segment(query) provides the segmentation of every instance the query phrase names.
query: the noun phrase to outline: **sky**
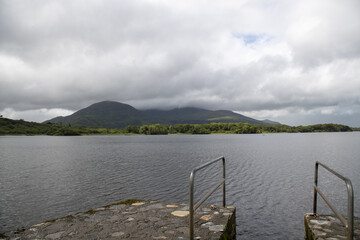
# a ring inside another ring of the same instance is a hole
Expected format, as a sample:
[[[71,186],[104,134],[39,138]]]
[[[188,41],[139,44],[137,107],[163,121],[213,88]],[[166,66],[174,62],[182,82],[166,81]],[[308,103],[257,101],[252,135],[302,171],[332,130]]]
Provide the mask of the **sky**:
[[[191,106],[215,110],[230,110],[258,119],[269,119],[289,125],[307,125],[321,123],[338,123],[360,128],[360,1],[356,0],[234,0],[184,0],[178,1],[162,0],[0,0],[0,114],[8,118],[40,122],[59,116],[65,116],[97,102],[111,100],[129,104],[139,109],[168,109]]]

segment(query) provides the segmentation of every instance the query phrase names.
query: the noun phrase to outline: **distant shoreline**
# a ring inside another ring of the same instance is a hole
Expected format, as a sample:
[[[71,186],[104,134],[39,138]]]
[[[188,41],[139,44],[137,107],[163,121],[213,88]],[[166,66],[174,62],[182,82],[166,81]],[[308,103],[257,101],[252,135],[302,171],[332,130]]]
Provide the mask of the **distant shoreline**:
[[[4,118],[0,118],[0,135],[26,135],[30,136],[35,135],[64,136],[97,135],[192,135],[215,134],[256,134],[279,133],[296,133],[319,132],[345,132],[360,131],[360,128],[352,128],[346,125],[327,123],[329,124],[320,124],[304,126],[270,125],[260,125],[245,123],[219,123],[197,124],[187,124],[165,125],[157,124],[138,126],[131,125],[121,129],[96,127],[73,126],[69,125],[65,126],[60,124],[27,122],[23,120],[15,120]]]

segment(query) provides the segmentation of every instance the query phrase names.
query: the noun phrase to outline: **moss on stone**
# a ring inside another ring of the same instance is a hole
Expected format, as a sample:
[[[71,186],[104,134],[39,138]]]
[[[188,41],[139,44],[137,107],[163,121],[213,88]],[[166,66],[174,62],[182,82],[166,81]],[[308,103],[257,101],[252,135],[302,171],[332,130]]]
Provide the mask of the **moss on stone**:
[[[76,218],[72,215],[68,215],[68,216],[61,218],[63,219],[70,222],[71,221],[72,221]]]
[[[94,214],[98,211],[91,209],[89,210],[83,213],[88,214]]]
[[[46,220],[45,223],[53,223],[58,219],[52,219],[50,220]]]
[[[7,238],[8,236],[2,233],[0,233],[0,238]]]
[[[106,208],[108,208],[112,206],[119,205],[127,204],[128,205],[138,202],[141,202],[145,200],[137,199],[128,199],[128,200],[117,202],[119,203],[115,203],[104,206]]]
[[[220,239],[218,240],[232,240],[236,239],[236,215],[235,208],[231,216],[228,220],[226,224],[220,224],[223,225],[225,228],[225,230],[220,237]]]

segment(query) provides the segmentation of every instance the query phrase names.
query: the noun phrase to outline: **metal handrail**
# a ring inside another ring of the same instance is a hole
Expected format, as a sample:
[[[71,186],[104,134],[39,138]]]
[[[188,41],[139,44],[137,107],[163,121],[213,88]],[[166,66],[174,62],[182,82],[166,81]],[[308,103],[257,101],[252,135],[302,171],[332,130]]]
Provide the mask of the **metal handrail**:
[[[210,197],[210,195],[214,192],[222,185],[223,187],[223,206],[224,208],[226,204],[225,191],[225,160],[224,156],[219,158],[215,159],[204,164],[192,170],[191,175],[190,173],[189,190],[189,236],[190,240],[194,240],[194,213],[199,206]],[[223,164],[223,177],[221,181],[216,185],[201,199],[194,205],[194,179],[196,171],[200,170],[220,160],[222,160]]]
[[[351,181],[347,178],[341,175],[320,162],[316,161],[315,166],[314,189],[313,214],[317,214],[317,192],[320,195],[334,213],[344,225],[346,227],[347,231],[347,239],[349,240],[353,239],[354,233],[354,196],[353,189]],[[335,208],[324,195],[320,190],[318,187],[318,171],[319,165],[323,167],[327,170],[332,173],[339,178],[343,180],[346,184],[348,196],[347,217],[347,222],[346,220]]]

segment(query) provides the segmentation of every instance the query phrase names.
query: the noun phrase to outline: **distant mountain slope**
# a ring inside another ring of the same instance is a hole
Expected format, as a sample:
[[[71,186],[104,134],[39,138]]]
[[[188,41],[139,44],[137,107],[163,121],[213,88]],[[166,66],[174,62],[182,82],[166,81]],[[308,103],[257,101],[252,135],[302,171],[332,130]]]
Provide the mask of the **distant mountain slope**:
[[[242,123],[261,124],[265,124],[258,120],[254,119],[229,111],[224,110],[212,111],[203,109],[195,108],[180,108],[167,111],[159,110],[148,110],[142,111],[148,118],[152,123],[168,124],[172,125],[182,123],[197,124],[201,124],[214,122],[229,123]]]
[[[60,123],[64,125],[80,126],[97,127],[117,128],[121,128],[125,127],[129,125],[138,125],[147,124],[144,120],[145,118],[142,112],[136,109],[129,105],[121,103],[109,101],[105,101],[93,104],[70,115],[65,117],[57,117],[46,122],[56,123]]]
[[[262,124],[269,125],[282,125],[278,122],[272,121],[268,119],[264,119],[266,120],[260,120],[264,123]]]
[[[123,128],[129,125],[160,124],[171,125],[184,123],[195,124],[201,124],[214,122],[229,123],[247,123],[256,124],[275,125],[280,123],[272,122],[264,122],[229,111],[224,110],[214,111],[196,108],[182,108],[165,111],[166,110],[138,110],[129,105],[117,102],[109,101],[105,101],[96,103],[86,108],[80,110],[71,115],[64,117],[58,117],[51,119],[45,122],[60,123],[65,125],[80,126],[88,126],[114,128]]]

